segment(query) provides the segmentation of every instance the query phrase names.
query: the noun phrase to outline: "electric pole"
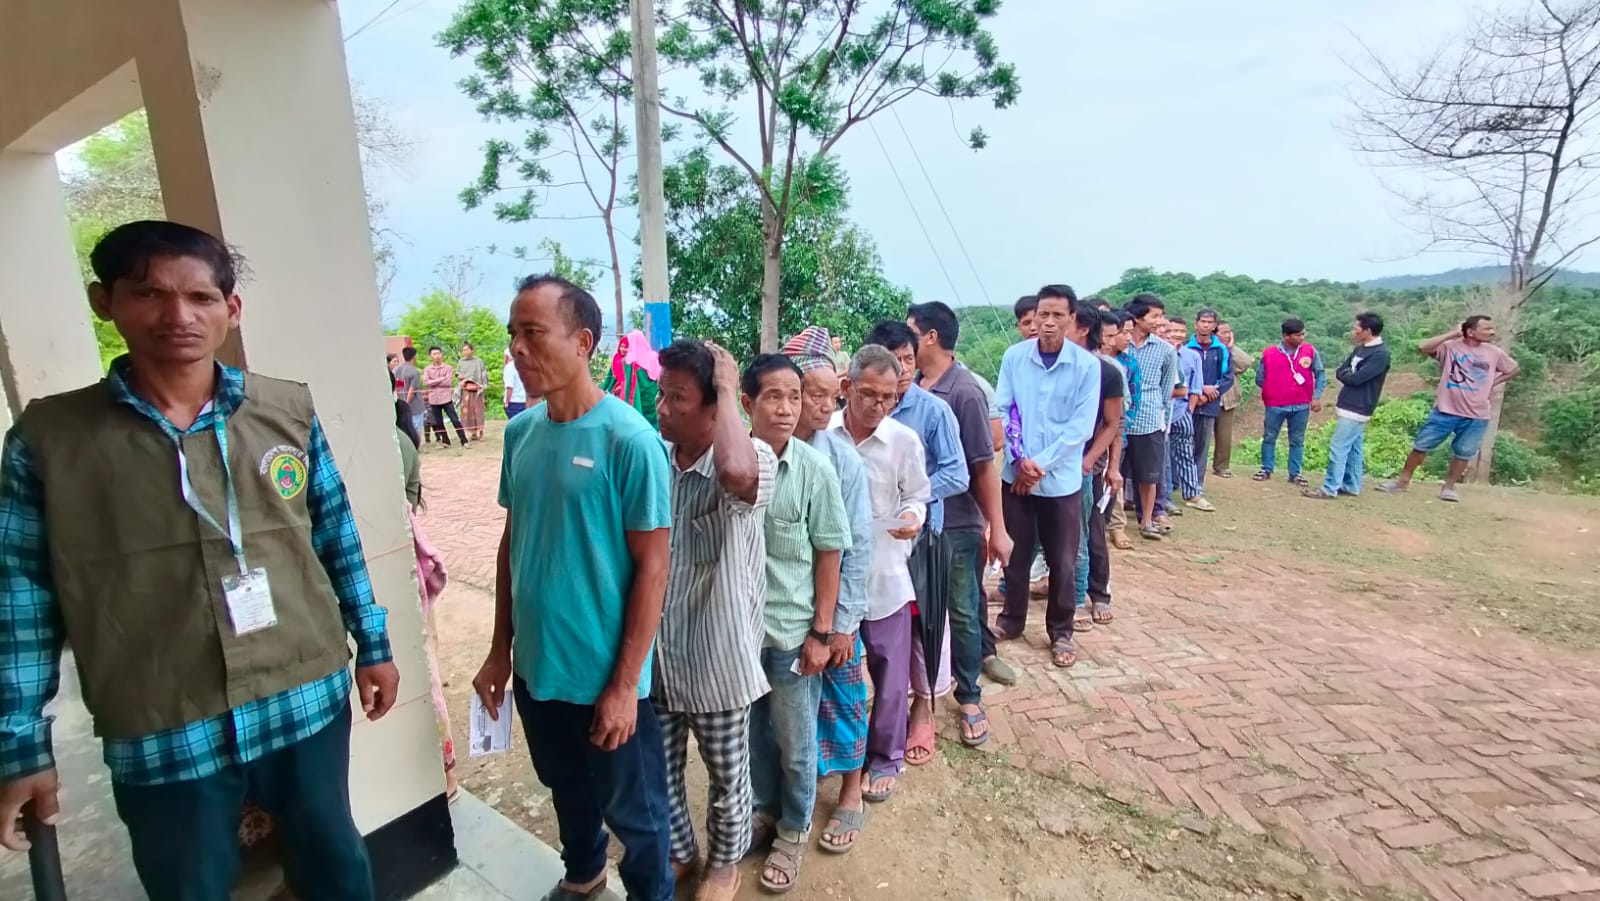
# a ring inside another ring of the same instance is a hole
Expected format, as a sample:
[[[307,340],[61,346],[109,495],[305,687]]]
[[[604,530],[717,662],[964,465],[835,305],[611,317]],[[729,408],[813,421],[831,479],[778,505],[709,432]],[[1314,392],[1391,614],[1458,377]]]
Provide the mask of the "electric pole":
[[[636,147],[643,296],[647,321],[647,336],[655,349],[660,350],[671,336],[660,116],[660,100],[653,0],[630,0],[634,107],[636,115]]]

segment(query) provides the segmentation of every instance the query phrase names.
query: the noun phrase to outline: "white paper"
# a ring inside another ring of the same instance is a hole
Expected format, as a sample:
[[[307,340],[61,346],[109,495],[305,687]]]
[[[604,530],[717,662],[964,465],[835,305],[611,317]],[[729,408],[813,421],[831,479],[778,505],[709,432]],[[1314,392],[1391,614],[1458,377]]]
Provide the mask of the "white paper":
[[[224,577],[223,582],[226,606],[236,635],[242,636],[277,625],[277,620],[267,574],[263,568],[257,568],[244,575]]]
[[[895,531],[916,525],[914,524],[895,516],[877,519],[872,522],[871,526],[874,530]]]
[[[511,693],[507,691],[498,712],[498,720],[491,719],[488,709],[476,693],[471,694],[469,757],[477,757],[501,753],[508,750],[511,742],[512,704]]]
[[[790,667],[790,671],[797,676],[803,676],[804,674],[801,668],[801,660],[797,657]]]
[[[1103,513],[1106,511],[1112,496],[1111,492],[1108,491],[1103,493],[1101,498],[1096,505],[1099,512]]]

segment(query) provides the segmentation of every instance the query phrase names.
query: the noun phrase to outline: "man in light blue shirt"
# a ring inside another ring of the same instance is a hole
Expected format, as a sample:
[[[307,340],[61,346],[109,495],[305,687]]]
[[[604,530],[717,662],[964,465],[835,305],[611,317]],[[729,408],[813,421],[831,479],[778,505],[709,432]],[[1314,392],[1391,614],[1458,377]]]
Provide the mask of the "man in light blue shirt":
[[[1006,424],[1006,459],[1002,474],[1002,504],[1006,528],[1014,543],[1006,569],[1006,605],[997,621],[1002,638],[1019,638],[1026,623],[1031,548],[1037,535],[1050,572],[1045,623],[1056,667],[1069,667],[1077,661],[1073,639],[1074,579],[1082,522],[1083,455],[1093,433],[1100,400],[1101,361],[1073,340],[1079,328],[1074,313],[1076,294],[1067,285],[1050,285],[1040,290],[1035,316],[1040,335],[1011,347],[1001,360],[995,403],[1003,410],[1015,409],[1016,416]]]
[[[633,407],[599,390],[587,367],[601,330],[601,313],[591,295],[564,279],[545,275],[524,280],[510,310],[511,350],[519,375],[543,402],[510,422],[506,428],[499,500],[508,513],[498,555],[494,633],[490,650],[473,686],[492,715],[499,710],[509,680],[538,777],[550,790],[562,840],[565,877],[548,898],[599,895],[606,880],[608,829],[625,847],[619,870],[629,899],[668,901],[673,897],[666,766],[661,729],[650,702],[652,648],[661,615],[669,572],[671,471],[661,438]]]

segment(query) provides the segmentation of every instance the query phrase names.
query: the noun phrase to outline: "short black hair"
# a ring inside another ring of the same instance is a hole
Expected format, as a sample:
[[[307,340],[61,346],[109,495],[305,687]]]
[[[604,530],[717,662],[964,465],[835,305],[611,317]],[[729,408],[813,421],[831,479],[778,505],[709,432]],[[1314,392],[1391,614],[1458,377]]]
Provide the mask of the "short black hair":
[[[803,374],[799,367],[786,355],[775,353],[762,353],[755,357],[744,370],[741,377],[741,389],[745,396],[755,398],[760,394],[764,377],[772,372],[783,371],[791,372],[799,379],[803,379]]]
[[[474,345],[469,341],[462,341],[462,347],[468,349],[476,351]]]
[[[591,358],[598,347],[603,333],[603,320],[599,305],[589,292],[567,279],[554,274],[528,275],[517,284],[517,295],[547,286],[554,286],[560,289],[559,301],[562,312],[571,330],[585,329],[590,332],[593,340],[590,351]]]
[[[1142,319],[1153,309],[1165,311],[1165,305],[1159,296],[1149,293],[1140,293],[1131,298],[1126,307],[1127,311],[1134,320]]]
[[[892,320],[883,320],[875,325],[863,341],[863,345],[879,345],[893,352],[908,346],[915,348],[916,337],[910,326],[904,322]]]
[[[955,350],[959,335],[959,321],[953,309],[943,302],[934,301],[910,306],[908,310],[908,316],[924,334],[931,330],[937,333],[939,346],[946,350]]]
[[[157,257],[198,259],[210,266],[218,290],[225,295],[234,294],[243,260],[219,238],[191,226],[164,220],[140,220],[121,225],[106,233],[95,245],[90,254],[90,266],[97,281],[109,290],[118,279],[141,279],[145,277],[150,260]]]
[[[1040,288],[1036,295],[1040,301],[1047,299],[1062,299],[1067,301],[1069,305],[1074,307],[1078,302],[1078,297],[1073,288],[1064,284],[1051,284]]]
[[[1078,301],[1073,304],[1073,313],[1077,326],[1087,329],[1085,342],[1088,349],[1097,350],[1102,342],[1101,312],[1091,303],[1084,301]]]
[[[718,400],[715,382],[715,357],[703,341],[697,339],[679,338],[661,351],[658,358],[662,371],[671,370],[682,372],[692,377],[702,394],[702,406],[713,405]]]
[[[1119,328],[1123,325],[1133,321],[1133,316],[1127,309],[1109,311],[1116,317]]]
[[[1287,336],[1301,333],[1305,331],[1305,324],[1299,318],[1291,317],[1284,320],[1281,325],[1281,331],[1282,335]]]
[[[1175,324],[1187,326],[1188,324],[1184,317],[1168,316],[1167,320],[1169,324]]]
[[[1096,307],[1098,312],[1103,334],[1108,329],[1115,331],[1120,328],[1126,314]]]
[[[438,345],[432,345],[429,349],[430,354],[434,351],[439,351],[442,355],[443,349]]]
[[[391,353],[386,353],[386,362],[392,362],[399,358],[397,354]]]
[[[402,350],[401,355],[403,359],[408,362],[414,361],[417,354],[416,348],[411,345],[407,345]]]
[[[1359,326],[1375,336],[1380,336],[1384,328],[1384,320],[1380,314],[1370,311],[1365,311],[1358,314],[1355,318]]]
[[[1219,324],[1221,323],[1220,316],[1217,310],[1210,308],[1202,308],[1197,312],[1195,317],[1196,321],[1208,318],[1215,320]]]
[[[1014,317],[1019,322],[1027,315],[1036,311],[1038,303],[1038,299],[1036,295],[1024,295],[1017,300],[1013,306]]]
[[[1475,328],[1481,323],[1485,321],[1492,321],[1492,316],[1480,314],[1476,314],[1468,317],[1462,322],[1461,331],[1463,336]]]

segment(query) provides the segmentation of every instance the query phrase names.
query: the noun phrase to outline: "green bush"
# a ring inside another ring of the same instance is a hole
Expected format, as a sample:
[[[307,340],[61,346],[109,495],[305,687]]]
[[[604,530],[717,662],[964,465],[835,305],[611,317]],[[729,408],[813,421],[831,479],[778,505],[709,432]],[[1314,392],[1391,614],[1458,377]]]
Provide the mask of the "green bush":
[[[1546,400],[1541,408],[1543,450],[1574,470],[1587,468],[1586,464],[1593,463],[1596,470],[1600,470],[1600,387],[1559,395]]]

